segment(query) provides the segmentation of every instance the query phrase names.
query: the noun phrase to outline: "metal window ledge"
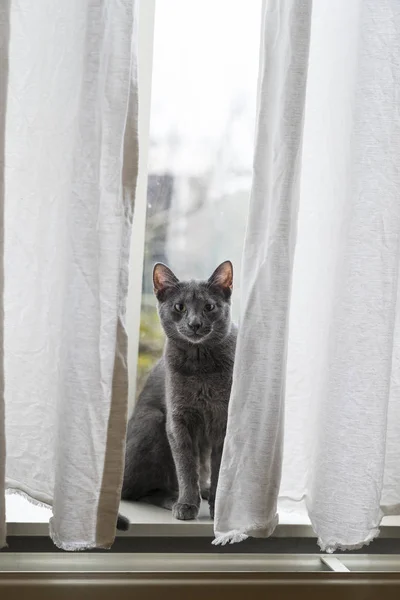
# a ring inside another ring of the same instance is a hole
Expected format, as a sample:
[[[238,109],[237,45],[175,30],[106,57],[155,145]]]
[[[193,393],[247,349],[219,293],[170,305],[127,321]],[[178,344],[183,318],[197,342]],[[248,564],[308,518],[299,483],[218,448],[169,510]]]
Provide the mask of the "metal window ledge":
[[[228,555],[157,553],[136,554],[132,553],[114,554],[107,553],[100,554],[78,553],[0,553],[0,574],[38,573],[85,573],[89,574],[100,573],[104,574],[177,573],[305,573],[325,573],[329,572],[342,573],[378,573],[397,572],[400,579],[400,555],[389,556],[383,555],[358,555],[278,554],[246,554]]]
[[[243,600],[243,594],[248,594],[252,600],[263,598],[285,600],[302,598],[331,600],[340,594],[341,600],[361,598],[365,600],[398,598],[400,589],[400,573],[388,572],[388,566],[400,570],[400,557],[375,557],[347,556],[345,560],[337,561],[350,570],[333,571],[319,556],[311,555],[302,556],[250,555],[211,557],[204,555],[96,555],[84,554],[0,554],[0,598],[12,597],[47,600],[51,598],[81,600],[102,600],[118,594],[118,600],[132,599],[165,600],[173,599],[208,600],[227,598]],[[351,571],[355,566],[359,572]]]

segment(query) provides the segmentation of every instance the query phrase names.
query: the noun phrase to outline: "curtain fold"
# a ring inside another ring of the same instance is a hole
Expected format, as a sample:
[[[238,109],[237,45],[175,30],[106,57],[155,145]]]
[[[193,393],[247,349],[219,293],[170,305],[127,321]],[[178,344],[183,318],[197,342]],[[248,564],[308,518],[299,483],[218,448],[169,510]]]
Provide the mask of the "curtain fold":
[[[4,494],[5,486],[5,454],[6,450],[5,441],[5,414],[4,391],[4,329],[3,325],[4,321],[4,219],[5,183],[4,179],[5,173],[5,132],[6,112],[8,69],[9,20],[10,18],[10,5],[8,0],[5,0],[0,6],[0,549],[4,546],[6,542],[5,509],[5,498]]]
[[[5,332],[6,488],[53,507],[50,533],[57,546],[69,550],[110,546],[114,539],[122,476],[127,406],[127,351],[125,319],[130,235],[137,168],[136,2],[129,0],[91,0],[79,2],[13,0],[11,7],[11,35],[8,54],[9,74],[7,89],[5,194]]]
[[[261,85],[258,106],[256,143],[252,192],[242,266],[242,280],[241,313],[227,429],[216,499],[215,534],[217,544],[238,541],[250,535],[259,537],[271,535],[277,523],[277,500],[281,474],[282,454],[286,353],[288,330],[288,310],[296,232],[300,177],[302,136],[311,20],[311,0],[283,0],[265,3],[262,62],[260,66]]]
[[[358,548],[374,539],[384,514],[400,514],[399,310],[398,306],[400,221],[399,191],[400,123],[398,100],[400,85],[400,11],[396,0],[357,0],[353,2],[321,0],[314,4],[267,1],[260,101],[253,188],[243,269],[244,275],[241,319],[228,426],[217,499],[215,528],[217,542],[240,540],[247,535],[270,535],[276,523],[276,510],[302,515],[306,509],[323,551]],[[296,64],[295,73],[303,72],[302,84],[292,78],[292,65]],[[288,218],[283,223],[276,218],[285,211]],[[295,159],[286,149],[296,148]]]
[[[398,109],[398,93],[400,81],[400,13],[398,3],[391,0],[376,3],[371,0],[324,2],[314,3],[303,151],[301,194],[291,307],[287,380],[285,448],[281,494],[290,510],[297,511],[302,497],[322,549],[330,551],[339,548],[355,549],[377,537],[382,516],[389,513],[400,514],[400,481],[399,454],[400,424],[398,408],[398,283],[400,216],[399,190],[400,124]]]

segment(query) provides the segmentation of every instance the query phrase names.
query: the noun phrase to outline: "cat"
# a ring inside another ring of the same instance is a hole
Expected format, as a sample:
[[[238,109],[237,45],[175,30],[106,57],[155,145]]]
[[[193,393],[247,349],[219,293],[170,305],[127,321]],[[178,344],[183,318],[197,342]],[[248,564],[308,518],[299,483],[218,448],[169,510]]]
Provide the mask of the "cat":
[[[167,266],[157,262],[153,271],[154,291],[157,299],[159,316],[166,338],[163,356],[150,372],[128,425],[125,467],[122,492],[122,500],[140,500],[172,510],[173,516],[181,521],[197,518],[202,497],[208,499],[210,516],[214,517],[215,498],[226,427],[235,351],[237,330],[231,320],[230,309],[233,280],[233,268],[230,261],[225,261],[218,267],[207,281],[180,281]],[[125,529],[128,521],[119,515],[119,528]]]

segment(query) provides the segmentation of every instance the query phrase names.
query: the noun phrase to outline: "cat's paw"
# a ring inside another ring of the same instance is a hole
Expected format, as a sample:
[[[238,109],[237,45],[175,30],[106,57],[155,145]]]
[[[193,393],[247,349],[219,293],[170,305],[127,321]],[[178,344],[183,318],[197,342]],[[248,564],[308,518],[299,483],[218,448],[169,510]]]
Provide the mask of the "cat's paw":
[[[209,487],[205,487],[201,489],[201,495],[202,499],[207,500],[209,499],[210,493],[210,489]]]
[[[197,518],[199,512],[199,508],[197,505],[177,502],[173,507],[172,512],[175,519],[182,520],[192,520]]]

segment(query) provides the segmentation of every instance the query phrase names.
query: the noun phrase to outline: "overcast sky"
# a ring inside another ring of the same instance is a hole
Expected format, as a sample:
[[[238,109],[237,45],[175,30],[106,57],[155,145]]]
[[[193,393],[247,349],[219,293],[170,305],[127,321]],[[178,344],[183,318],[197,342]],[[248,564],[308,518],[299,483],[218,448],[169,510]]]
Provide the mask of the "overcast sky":
[[[162,172],[168,170],[177,173],[198,173],[204,171],[215,159],[216,153],[221,152],[221,139],[225,134],[227,159],[237,168],[251,169],[253,151],[261,11],[261,0],[156,0],[156,13],[152,97],[150,171]],[[236,115],[234,126],[227,126],[232,120],[232,115]]]

